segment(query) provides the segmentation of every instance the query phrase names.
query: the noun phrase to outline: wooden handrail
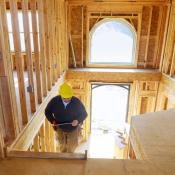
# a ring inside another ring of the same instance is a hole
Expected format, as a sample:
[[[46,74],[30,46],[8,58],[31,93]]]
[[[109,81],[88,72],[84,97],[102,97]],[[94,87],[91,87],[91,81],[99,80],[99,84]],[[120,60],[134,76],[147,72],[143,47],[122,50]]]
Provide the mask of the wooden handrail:
[[[52,159],[87,159],[87,151],[84,152],[86,153],[63,153],[47,152],[38,152],[22,151],[10,151],[12,152],[8,153],[8,157],[12,157],[27,158],[36,158],[49,159],[47,158]]]

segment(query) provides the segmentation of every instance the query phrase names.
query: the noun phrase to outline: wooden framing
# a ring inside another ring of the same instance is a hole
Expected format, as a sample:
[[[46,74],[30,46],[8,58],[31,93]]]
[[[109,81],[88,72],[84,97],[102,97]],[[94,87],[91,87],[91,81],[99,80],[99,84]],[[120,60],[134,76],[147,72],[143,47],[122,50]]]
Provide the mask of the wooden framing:
[[[144,60],[144,68],[146,68],[147,61],[148,51],[149,44],[150,34],[151,23],[152,19],[152,15],[153,7],[150,7],[149,19],[148,26],[148,31],[146,41],[145,55]]]
[[[174,69],[175,71],[174,64],[174,55],[175,49],[174,45],[175,41],[175,18],[174,20],[175,14],[175,6],[172,6],[171,10],[170,14],[171,13],[169,24],[169,26],[167,36],[167,40],[165,48],[166,49],[165,51],[163,65],[163,72],[170,75],[170,76],[174,76],[175,74]]]
[[[82,2],[74,0],[76,1],[68,1],[69,13],[68,21],[69,23],[69,30],[72,36],[72,42],[74,46],[76,56],[77,66],[79,69],[83,65],[78,63],[82,62],[82,48],[84,47],[83,51],[86,53],[86,57],[83,57],[83,61],[87,64],[82,67],[93,67],[132,68],[159,68],[160,58],[162,53],[161,49],[163,49],[164,42],[166,35],[166,22],[168,18],[168,13],[169,5],[168,1],[142,1],[130,2],[112,1],[100,2],[84,1]],[[89,32],[92,28],[92,24],[88,25],[95,20],[97,21],[107,18],[117,18],[119,17],[125,19],[131,23],[136,29],[137,35],[136,49],[135,58],[135,64],[131,66],[132,65],[122,65],[118,64],[114,65],[104,64],[88,64],[89,42]],[[69,57],[69,67],[73,67],[73,58]],[[83,28],[86,32],[82,37],[80,29],[82,29],[82,23],[84,24]],[[82,7],[84,10],[84,17],[82,20]],[[86,49],[83,44],[83,43],[86,43]],[[143,33],[147,30],[147,34]],[[153,15],[151,14],[153,9]],[[149,15],[149,18],[145,17]],[[78,16],[75,19],[74,16]],[[159,17],[157,20],[157,15]],[[144,19],[141,17],[144,16]],[[150,12],[149,14],[146,12]]]
[[[42,86],[43,96],[46,96],[47,94],[47,85],[46,68],[46,52],[45,41],[45,37],[44,20],[44,13],[43,15],[44,9],[44,5],[42,4],[44,4],[42,0],[37,0],[38,9],[39,29],[39,34],[40,38],[39,36],[40,44],[40,58],[41,64],[42,80]]]
[[[51,71],[51,62],[50,47],[49,39],[50,39],[49,27],[48,14],[49,16],[48,11],[50,10],[46,7],[49,7],[49,5],[48,1],[46,1],[43,3],[44,7],[44,22],[45,36],[45,40],[46,56],[46,64],[47,80],[47,89],[50,90],[51,90],[52,83],[50,82],[52,82]]]
[[[20,105],[21,106],[22,120],[23,125],[26,125],[28,121],[27,114],[26,98],[25,89],[24,79],[23,68],[22,62],[21,49],[20,39],[19,28],[18,13],[16,1],[10,0],[9,0],[10,6],[10,10],[12,18],[12,24],[13,34],[14,42],[15,56],[17,59],[17,72],[19,87]]]
[[[161,72],[151,71],[132,69],[123,69],[125,70],[119,69],[112,69],[114,70],[106,69],[99,69],[89,68],[85,68],[83,69],[69,69],[66,74],[66,79],[80,79],[96,82],[94,81],[101,82],[105,82],[128,83],[135,81],[133,80],[148,81],[160,81],[161,76]]]
[[[43,152],[32,152],[24,151],[26,152],[22,151],[13,151],[7,154],[8,157],[13,157],[28,158],[49,159],[71,159],[86,160],[87,158],[87,153],[86,151],[83,155],[83,153],[59,153]]]

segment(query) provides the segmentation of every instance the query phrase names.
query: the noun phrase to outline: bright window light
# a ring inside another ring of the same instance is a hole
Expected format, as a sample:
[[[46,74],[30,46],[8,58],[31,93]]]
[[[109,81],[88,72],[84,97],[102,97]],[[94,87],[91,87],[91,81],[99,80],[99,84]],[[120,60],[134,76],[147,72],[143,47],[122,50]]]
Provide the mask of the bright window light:
[[[136,36],[134,28],[126,21],[122,19],[116,19],[112,20],[110,19],[106,19],[101,21],[95,25],[90,33],[90,38],[89,63],[92,64],[125,64],[123,65],[130,64],[134,64],[135,50],[135,46]]]
[[[20,37],[21,51],[24,52],[26,51],[25,44],[24,32],[23,21],[23,16],[22,11],[18,11],[18,17],[19,27]],[[13,35],[12,26],[11,15],[10,11],[7,11],[6,13],[7,21],[7,25],[9,34],[9,38],[10,48],[11,52],[14,52],[15,48],[14,50],[14,44]],[[29,22],[29,27],[31,48],[32,52],[34,51],[33,39],[32,22],[32,18],[31,11],[28,12]],[[37,21],[38,38],[39,40],[39,36],[38,21],[38,12],[36,15]],[[38,44],[39,46],[39,43]]]

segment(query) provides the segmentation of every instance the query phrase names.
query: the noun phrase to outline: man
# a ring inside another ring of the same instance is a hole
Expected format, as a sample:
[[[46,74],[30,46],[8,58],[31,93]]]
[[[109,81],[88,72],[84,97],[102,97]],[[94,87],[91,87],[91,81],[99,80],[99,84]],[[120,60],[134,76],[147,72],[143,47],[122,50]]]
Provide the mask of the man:
[[[61,153],[62,152],[74,152],[75,149],[78,145],[78,140],[80,133],[81,129],[80,127],[87,116],[87,113],[84,106],[81,101],[77,98],[73,96],[73,92],[71,86],[66,83],[64,83],[60,86],[59,91],[59,95],[54,97],[48,104],[45,110],[45,114],[48,120],[53,126],[54,130],[57,132],[57,136],[59,143]]]

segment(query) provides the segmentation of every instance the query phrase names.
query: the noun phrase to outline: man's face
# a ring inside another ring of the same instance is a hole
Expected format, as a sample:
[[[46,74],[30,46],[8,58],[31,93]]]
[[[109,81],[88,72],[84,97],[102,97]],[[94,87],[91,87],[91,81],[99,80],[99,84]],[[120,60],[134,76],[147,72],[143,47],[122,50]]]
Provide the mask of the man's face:
[[[69,103],[71,100],[71,98],[62,98],[62,99],[65,103]]]

